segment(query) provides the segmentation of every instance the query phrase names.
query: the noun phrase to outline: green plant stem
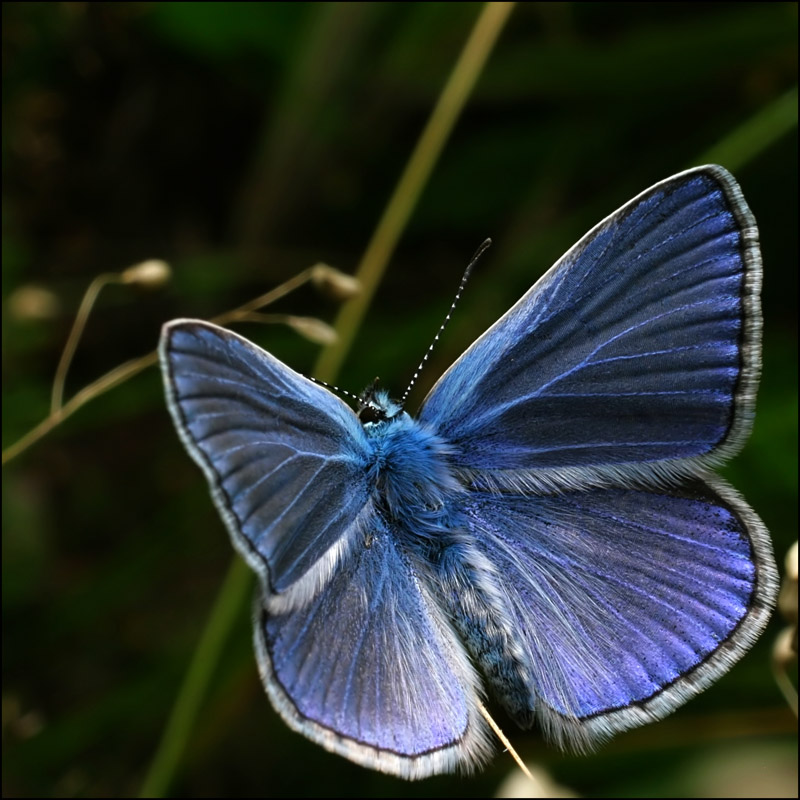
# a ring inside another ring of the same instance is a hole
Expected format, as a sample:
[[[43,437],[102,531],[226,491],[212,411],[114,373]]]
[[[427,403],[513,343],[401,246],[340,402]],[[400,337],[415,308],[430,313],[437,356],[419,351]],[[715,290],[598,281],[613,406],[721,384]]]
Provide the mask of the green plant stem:
[[[515,3],[486,3],[482,10],[384,211],[362,257],[355,275],[362,287],[361,293],[342,307],[334,325],[338,335],[337,341],[322,351],[313,371],[314,376],[329,383],[333,382],[349,350],[390,258],[449,136],[452,131]]]
[[[798,121],[798,93],[796,87],[762,109],[709,149],[693,164],[717,163],[734,172],[752,160],[796,126]]]
[[[195,651],[189,668],[181,686],[157,751],[147,773],[140,792],[140,797],[158,797],[164,794],[169,785],[194,727],[197,713],[234,622],[239,618],[252,582],[252,575],[242,560],[236,557],[231,564]]]
[[[94,278],[84,295],[58,365],[51,392],[51,415],[55,415],[62,407],[65,381],[68,370],[92,308],[102,288],[109,283],[122,283],[121,275],[114,273],[104,273]]]
[[[363,257],[356,277],[362,282],[362,292],[339,316],[335,325],[339,340],[337,345],[327,348],[314,371],[315,376],[331,383],[351,345],[357,328],[384,272],[386,264],[463,106],[513,5],[509,3],[489,3],[484,8],[476,23],[451,76],[415,148]],[[249,573],[237,557],[215,603],[213,611],[191,663],[141,791],[141,797],[163,796],[167,792],[191,732],[224,641],[241,609],[233,607],[233,598],[241,605],[249,585]]]

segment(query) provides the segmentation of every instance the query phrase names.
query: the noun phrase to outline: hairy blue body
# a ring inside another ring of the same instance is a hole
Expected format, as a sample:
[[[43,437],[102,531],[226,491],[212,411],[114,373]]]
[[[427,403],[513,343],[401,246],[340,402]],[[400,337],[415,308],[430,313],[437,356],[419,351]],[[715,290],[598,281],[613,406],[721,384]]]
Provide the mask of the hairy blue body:
[[[469,516],[465,511],[468,488],[450,463],[455,449],[439,436],[430,425],[413,419],[381,390],[367,395],[378,419],[363,426],[371,451],[368,473],[373,484],[373,499],[379,512],[384,516],[387,529],[401,548],[406,549],[416,562],[425,564],[439,595],[439,599],[471,655],[478,664],[508,713],[524,728],[533,724],[535,699],[531,670],[510,636],[499,577],[475,547]]]
[[[391,521],[424,537],[429,535],[434,539],[450,526],[449,517],[454,497],[464,490],[448,463],[452,449],[431,427],[413,420],[405,411],[400,410],[380,391],[371,401],[387,418],[365,424],[364,429],[371,451],[367,468],[368,479],[373,485],[373,499]]]

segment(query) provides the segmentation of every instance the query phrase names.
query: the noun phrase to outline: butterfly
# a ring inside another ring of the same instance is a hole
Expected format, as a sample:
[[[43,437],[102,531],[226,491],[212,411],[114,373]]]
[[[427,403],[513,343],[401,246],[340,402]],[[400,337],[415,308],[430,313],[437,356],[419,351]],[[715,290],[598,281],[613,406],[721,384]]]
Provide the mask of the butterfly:
[[[755,221],[734,178],[720,166],[704,166],[674,175],[640,194],[594,227],[442,375],[413,417],[376,386],[366,392],[357,413],[333,394],[235,333],[202,321],[176,320],[164,325],[159,351],[169,409],[182,442],[203,471],[234,546],[261,580],[254,613],[254,640],[261,677],[272,704],[292,729],[359,764],[408,779],[474,768],[486,761],[492,748],[480,707],[486,686],[511,718],[526,728],[536,724],[556,745],[584,752],[617,733],[663,717],[725,673],[759,636],[775,602],[777,578],[767,530],[743,499],[710,470],[738,450],[750,431],[760,366],[760,256]]]

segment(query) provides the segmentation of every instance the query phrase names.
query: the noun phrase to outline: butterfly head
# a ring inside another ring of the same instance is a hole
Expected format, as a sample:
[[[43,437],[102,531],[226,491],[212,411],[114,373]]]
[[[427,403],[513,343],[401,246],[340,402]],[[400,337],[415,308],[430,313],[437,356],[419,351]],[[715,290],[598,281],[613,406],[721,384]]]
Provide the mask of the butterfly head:
[[[387,392],[379,388],[379,381],[377,377],[371,385],[362,392],[359,398],[359,406],[357,414],[360,422],[364,426],[372,425],[391,420],[403,413],[402,405],[390,399]]]

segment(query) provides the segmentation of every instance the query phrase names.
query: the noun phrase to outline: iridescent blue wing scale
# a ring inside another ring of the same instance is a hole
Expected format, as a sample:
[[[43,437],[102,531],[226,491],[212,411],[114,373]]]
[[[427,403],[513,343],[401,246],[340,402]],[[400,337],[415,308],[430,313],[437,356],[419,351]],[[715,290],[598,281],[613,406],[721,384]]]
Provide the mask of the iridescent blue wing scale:
[[[327,587],[304,608],[273,615],[263,611],[257,619],[256,643],[263,681],[276,708],[291,726],[327,748],[360,763],[411,779],[460,768],[471,769],[484,761],[490,751],[484,723],[478,712],[479,679],[438,603],[428,591],[429,580],[397,546],[397,539],[376,522],[368,547],[362,549],[338,571]]]
[[[422,406],[420,420],[431,423],[457,450],[456,465],[462,474],[484,486],[537,491],[646,482],[695,474],[734,451],[749,431],[760,362],[760,321],[758,302],[761,276],[756,224],[733,178],[721,167],[707,166],[676,175],[639,195],[590,231],[441,377]]]
[[[613,733],[663,717],[725,672],[753,642],[769,618],[777,583],[767,531],[746,504],[727,486],[716,478],[713,487],[698,481],[670,490],[606,489],[527,497],[474,492],[465,503],[468,527],[481,555],[493,568],[485,578],[501,596],[503,626],[513,634],[524,685],[529,693],[525,703],[547,734],[561,745],[584,751]]]
[[[325,584],[352,544],[363,539],[362,526],[371,514],[365,466],[367,455],[366,437],[354,413],[340,400],[235,333],[201,321],[177,320],[165,326],[161,344],[161,360],[169,407],[184,445],[206,475],[215,502],[237,548],[261,578],[274,606],[300,604]]]

